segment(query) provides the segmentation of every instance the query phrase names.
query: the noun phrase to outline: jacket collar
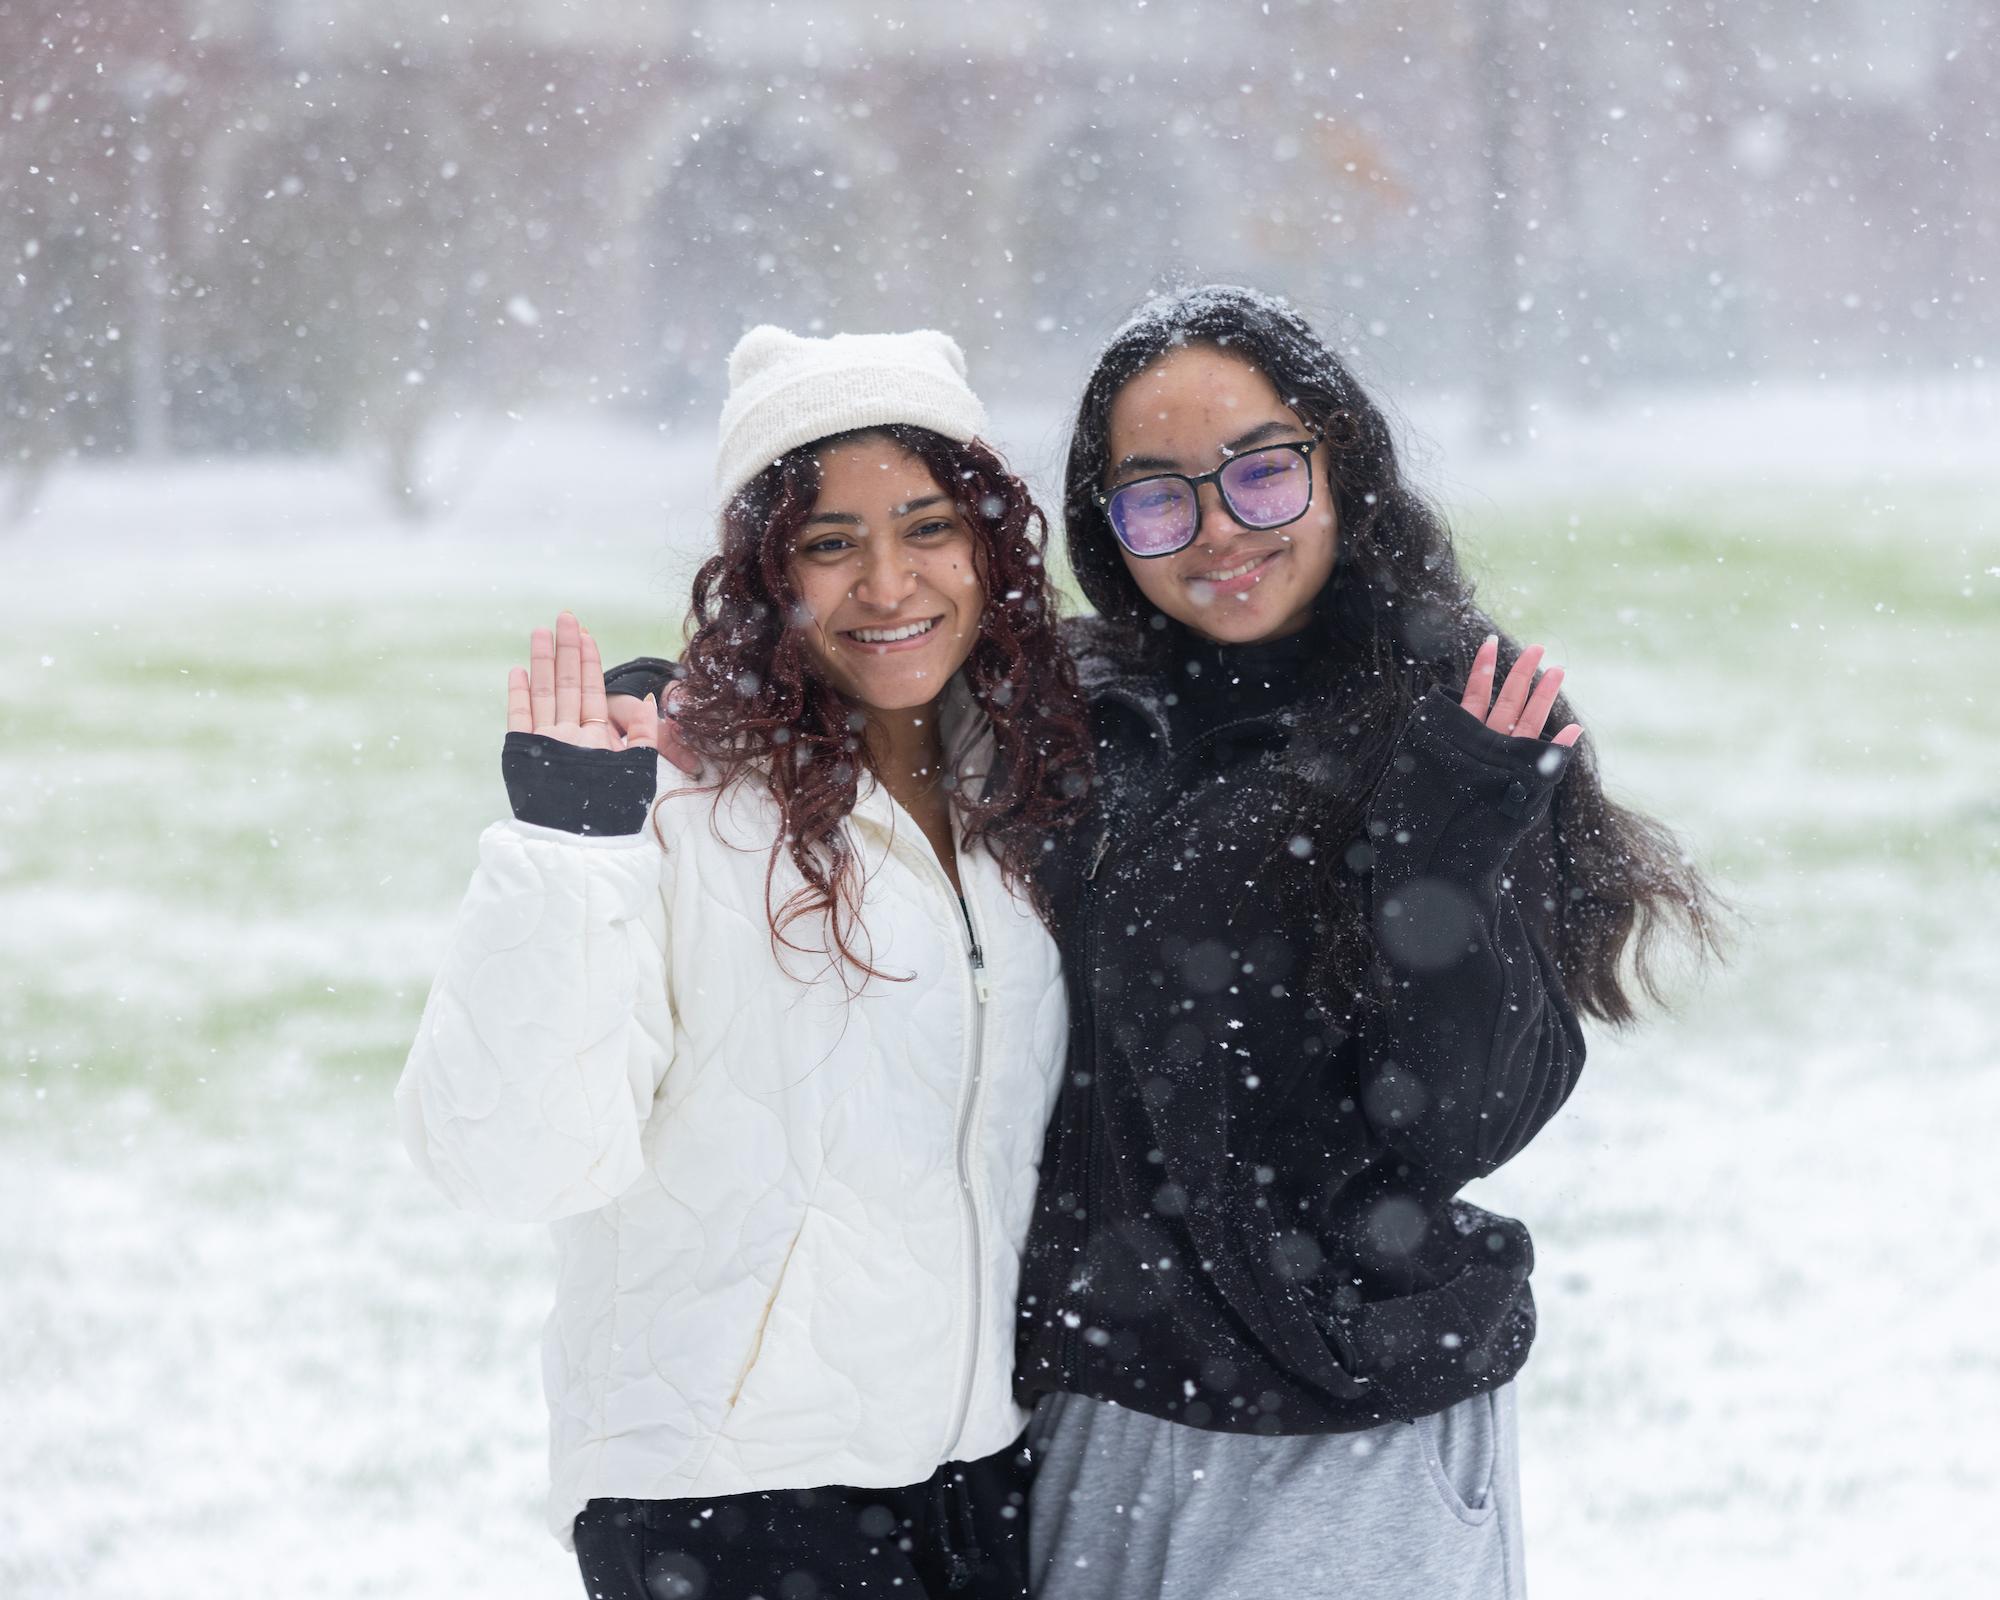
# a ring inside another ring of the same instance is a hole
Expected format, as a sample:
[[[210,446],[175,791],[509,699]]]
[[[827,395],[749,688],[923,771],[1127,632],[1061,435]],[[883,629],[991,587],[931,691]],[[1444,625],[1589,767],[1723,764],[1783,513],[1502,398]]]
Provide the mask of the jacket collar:
[[[951,679],[939,703],[939,719],[948,767],[960,783],[982,786],[990,781],[997,745],[989,717],[973,697],[962,670]],[[852,816],[857,823],[894,834],[901,812],[892,797],[870,770],[862,770]]]
[[[1135,763],[1162,769],[1178,754],[1164,697],[1168,681],[1162,668],[1144,660],[1130,633],[1094,617],[1073,619],[1065,625],[1065,640],[1073,654],[1085,698],[1100,720],[1109,709],[1139,736],[1111,741],[1128,749]],[[1226,732],[1271,743],[1268,760],[1272,768],[1317,787],[1342,782],[1345,768],[1339,757],[1340,735],[1310,699],[1294,705],[1210,730],[1205,739]]]
[[[1076,617],[1063,623],[1063,638],[1075,664],[1079,685],[1087,703],[1094,709],[1107,704],[1119,706],[1137,718],[1163,753],[1170,747],[1171,739],[1160,674],[1144,666],[1127,632],[1097,617]]]

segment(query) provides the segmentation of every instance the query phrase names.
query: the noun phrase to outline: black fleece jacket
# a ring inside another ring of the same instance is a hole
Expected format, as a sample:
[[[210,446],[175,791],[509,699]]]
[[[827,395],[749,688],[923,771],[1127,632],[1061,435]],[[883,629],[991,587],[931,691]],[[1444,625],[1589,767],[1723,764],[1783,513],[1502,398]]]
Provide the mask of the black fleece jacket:
[[[1436,1411],[1505,1381],[1523,1364],[1534,1330],[1527,1231],[1455,1198],[1462,1185],[1514,1155],[1567,1097],[1585,1056],[1551,953],[1556,891],[1550,810],[1567,752],[1488,731],[1440,690],[1420,701],[1369,808],[1366,840],[1314,838],[1315,797],[1347,777],[1339,733],[1316,713],[1305,639],[1224,650],[1182,637],[1167,675],[1137,669],[1101,624],[1070,628],[1099,744],[1096,816],[1050,852],[1048,874],[1072,1005],[1069,1069],[1049,1131],[1021,1291],[1016,1390],[1024,1403],[1049,1390],[1073,1391],[1202,1428],[1279,1433],[1345,1431]],[[1385,986],[1348,1027],[1306,993],[1317,936],[1313,861],[1324,850],[1356,851]]]
[[[1321,840],[1301,821],[1347,772],[1337,731],[1313,714],[1311,647],[1302,639],[1224,650],[1183,637],[1168,677],[1136,667],[1102,624],[1069,624],[1097,738],[1099,770],[1092,818],[1052,843],[1045,870],[1071,1003],[1070,1059],[1047,1137],[1020,1295],[1015,1387],[1024,1404],[1049,1391],[1079,1392],[1200,1428],[1271,1433],[1341,1432],[1438,1411],[1513,1376],[1535,1331],[1527,1230],[1457,1199],[1459,1188],[1514,1155],[1565,1100],[1583,1063],[1583,1041],[1551,956],[1556,887],[1550,808],[1567,753],[1487,730],[1438,690],[1420,703],[1370,804],[1366,840]],[[1304,982],[1317,944],[1313,858],[1325,849],[1356,850],[1386,986],[1351,1027],[1335,1022]],[[606,688],[640,695],[663,687],[672,665],[649,658],[613,670]]]

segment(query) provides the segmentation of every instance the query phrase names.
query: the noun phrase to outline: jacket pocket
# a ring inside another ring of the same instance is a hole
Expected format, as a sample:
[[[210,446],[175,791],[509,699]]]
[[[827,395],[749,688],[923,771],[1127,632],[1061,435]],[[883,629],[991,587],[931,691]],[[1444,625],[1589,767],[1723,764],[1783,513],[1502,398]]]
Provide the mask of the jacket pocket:
[[[1473,1396],[1439,1413],[1418,1418],[1414,1424],[1432,1481],[1444,1506],[1462,1522],[1477,1525],[1490,1520],[1497,1508],[1495,1480],[1503,1442],[1501,1437],[1502,1417],[1493,1391]]]
[[[811,1216],[809,1206],[792,1236],[759,1316],[745,1355],[740,1364],[726,1399],[724,1414],[725,1420],[735,1408],[761,1356],[766,1333],[773,1313],[778,1303],[792,1262]]]

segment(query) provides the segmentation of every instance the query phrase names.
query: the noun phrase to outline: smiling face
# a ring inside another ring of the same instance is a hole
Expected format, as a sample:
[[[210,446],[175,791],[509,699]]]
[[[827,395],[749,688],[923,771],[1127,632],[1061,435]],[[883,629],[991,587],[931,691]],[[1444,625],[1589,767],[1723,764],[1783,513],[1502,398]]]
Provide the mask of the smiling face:
[[[1218,643],[1245,643],[1284,636],[1303,627],[1334,566],[1339,528],[1322,450],[1311,457],[1312,500],[1303,518],[1282,527],[1257,531],[1235,521],[1213,482],[1199,487],[1200,531],[1193,543],[1172,555],[1142,559],[1119,547],[1125,565],[1142,594],[1157,610]],[[1212,471],[1231,457],[1262,446],[1309,440],[1311,433],[1260,369],[1246,359],[1209,345],[1189,345],[1140,370],[1118,393],[1109,412],[1107,489],[1164,471],[1192,476]]]
[[[903,711],[931,704],[965,661],[977,638],[986,595],[979,575],[977,535],[919,458],[882,436],[864,436],[826,449],[818,456],[821,484],[812,515],[796,539],[790,561],[790,577],[808,618],[803,626],[807,649],[817,671],[842,692],[871,711]]]

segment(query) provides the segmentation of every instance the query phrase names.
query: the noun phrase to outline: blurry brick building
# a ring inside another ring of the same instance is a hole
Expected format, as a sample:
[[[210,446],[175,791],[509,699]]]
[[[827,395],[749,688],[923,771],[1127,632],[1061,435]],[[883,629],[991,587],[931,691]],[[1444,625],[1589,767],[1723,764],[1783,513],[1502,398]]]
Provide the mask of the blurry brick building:
[[[0,0],[0,463],[79,451],[329,448],[367,436],[407,450],[441,410],[561,399],[706,420],[729,342],[750,321],[864,328],[939,323],[960,333],[995,391],[1049,398],[1072,388],[1089,347],[1147,287],[1181,274],[1238,276],[1295,295],[1400,378],[1577,388],[1745,373],[1951,369],[1993,348],[2000,307],[1991,269],[2000,204],[2000,30],[1980,0],[1835,0],[1807,9],[1672,0],[1639,15],[1568,0],[1426,0],[1391,8],[1328,0],[864,4],[492,0]]]

